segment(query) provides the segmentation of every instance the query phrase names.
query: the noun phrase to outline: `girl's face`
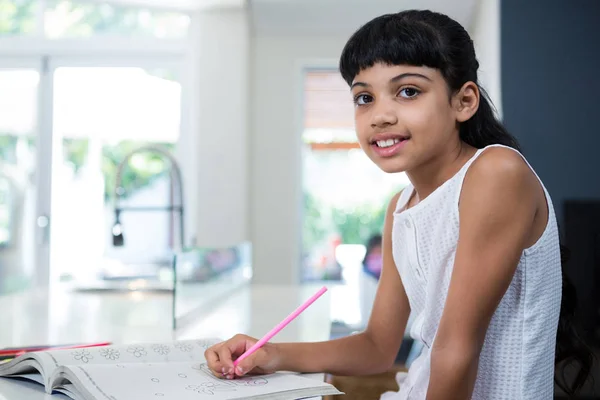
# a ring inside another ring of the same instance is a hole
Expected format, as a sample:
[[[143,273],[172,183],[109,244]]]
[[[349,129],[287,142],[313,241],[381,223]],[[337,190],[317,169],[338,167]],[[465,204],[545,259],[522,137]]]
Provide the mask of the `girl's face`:
[[[391,66],[383,64],[376,64],[372,67],[363,70],[355,77],[351,89],[355,104],[355,121],[357,134],[360,145],[371,160],[383,170],[390,173],[408,171],[426,164],[450,149],[460,147],[458,132],[458,122],[463,118],[459,114],[460,102],[450,98],[447,84],[439,71],[431,68],[402,65]]]

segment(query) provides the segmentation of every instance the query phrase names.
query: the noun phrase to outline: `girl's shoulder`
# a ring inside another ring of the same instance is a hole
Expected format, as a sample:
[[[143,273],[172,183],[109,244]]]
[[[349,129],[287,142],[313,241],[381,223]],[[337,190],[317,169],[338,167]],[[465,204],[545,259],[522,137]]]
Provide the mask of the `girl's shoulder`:
[[[522,154],[517,150],[502,146],[491,146],[482,151],[469,167],[465,174],[461,190],[459,204],[467,203],[471,205],[461,210],[471,212],[473,206],[480,207],[494,213],[493,208],[497,206],[504,208],[514,209],[527,205],[536,210],[545,202],[545,196],[543,184],[533,169]]]
[[[523,179],[532,183],[537,183],[538,179],[536,174],[524,156],[518,150],[503,146],[490,146],[482,150],[481,153],[471,164],[468,169],[465,176],[465,185],[471,180],[471,184],[490,179],[499,180],[519,180]]]

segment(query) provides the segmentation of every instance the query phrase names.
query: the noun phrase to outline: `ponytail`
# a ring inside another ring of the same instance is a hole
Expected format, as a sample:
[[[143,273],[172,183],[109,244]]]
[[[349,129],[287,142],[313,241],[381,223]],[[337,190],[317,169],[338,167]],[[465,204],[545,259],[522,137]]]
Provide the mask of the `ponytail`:
[[[466,143],[476,148],[483,148],[492,144],[501,144],[515,149],[521,151],[519,144],[516,138],[510,134],[496,117],[496,111],[492,104],[486,91],[479,85],[480,96],[479,107],[475,114],[467,121],[461,124],[459,132],[460,139]]]
[[[575,313],[577,306],[577,296],[575,288],[565,273],[565,265],[568,261],[569,257],[569,250],[563,245],[560,246],[561,254],[562,276],[563,284],[562,297],[556,344],[555,361],[555,382],[567,395],[572,396],[581,390],[587,379],[590,375],[594,360],[594,356],[591,350],[587,344],[579,334],[575,318]],[[576,372],[570,383],[567,374]]]

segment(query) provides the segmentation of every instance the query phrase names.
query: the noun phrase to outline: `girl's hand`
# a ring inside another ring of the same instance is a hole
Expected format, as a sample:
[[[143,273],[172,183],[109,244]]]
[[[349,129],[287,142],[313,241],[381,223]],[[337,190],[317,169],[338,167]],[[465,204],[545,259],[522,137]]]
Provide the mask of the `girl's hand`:
[[[232,379],[237,376],[243,376],[249,374],[268,374],[277,371],[280,364],[280,356],[275,345],[270,343],[266,343],[251,355],[242,360],[238,366],[234,368],[233,361],[239,357],[248,349],[254,345],[258,340],[249,336],[238,334],[230,339],[212,346],[205,351],[205,356],[208,366],[215,376],[221,378]]]

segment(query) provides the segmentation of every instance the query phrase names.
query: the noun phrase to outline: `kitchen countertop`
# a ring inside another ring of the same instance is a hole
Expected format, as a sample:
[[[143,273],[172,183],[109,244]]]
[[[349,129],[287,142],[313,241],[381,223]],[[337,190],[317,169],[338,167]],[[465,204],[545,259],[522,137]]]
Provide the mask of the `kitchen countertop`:
[[[3,312],[3,327],[0,331],[0,347],[10,347],[43,344],[102,342],[124,343],[212,337],[227,338],[237,333],[245,333],[255,337],[261,337],[319,289],[322,285],[261,285],[247,284],[195,318],[192,322],[174,332],[171,328],[172,298],[169,293],[143,292],[94,292],[80,293],[61,290],[0,296],[0,308]],[[331,293],[327,292],[274,338],[273,342],[296,341],[320,341],[329,339],[331,323]],[[46,395],[40,385],[0,379],[0,400],[48,400],[66,398],[58,395]],[[323,379],[323,374],[314,374],[312,378]]]

